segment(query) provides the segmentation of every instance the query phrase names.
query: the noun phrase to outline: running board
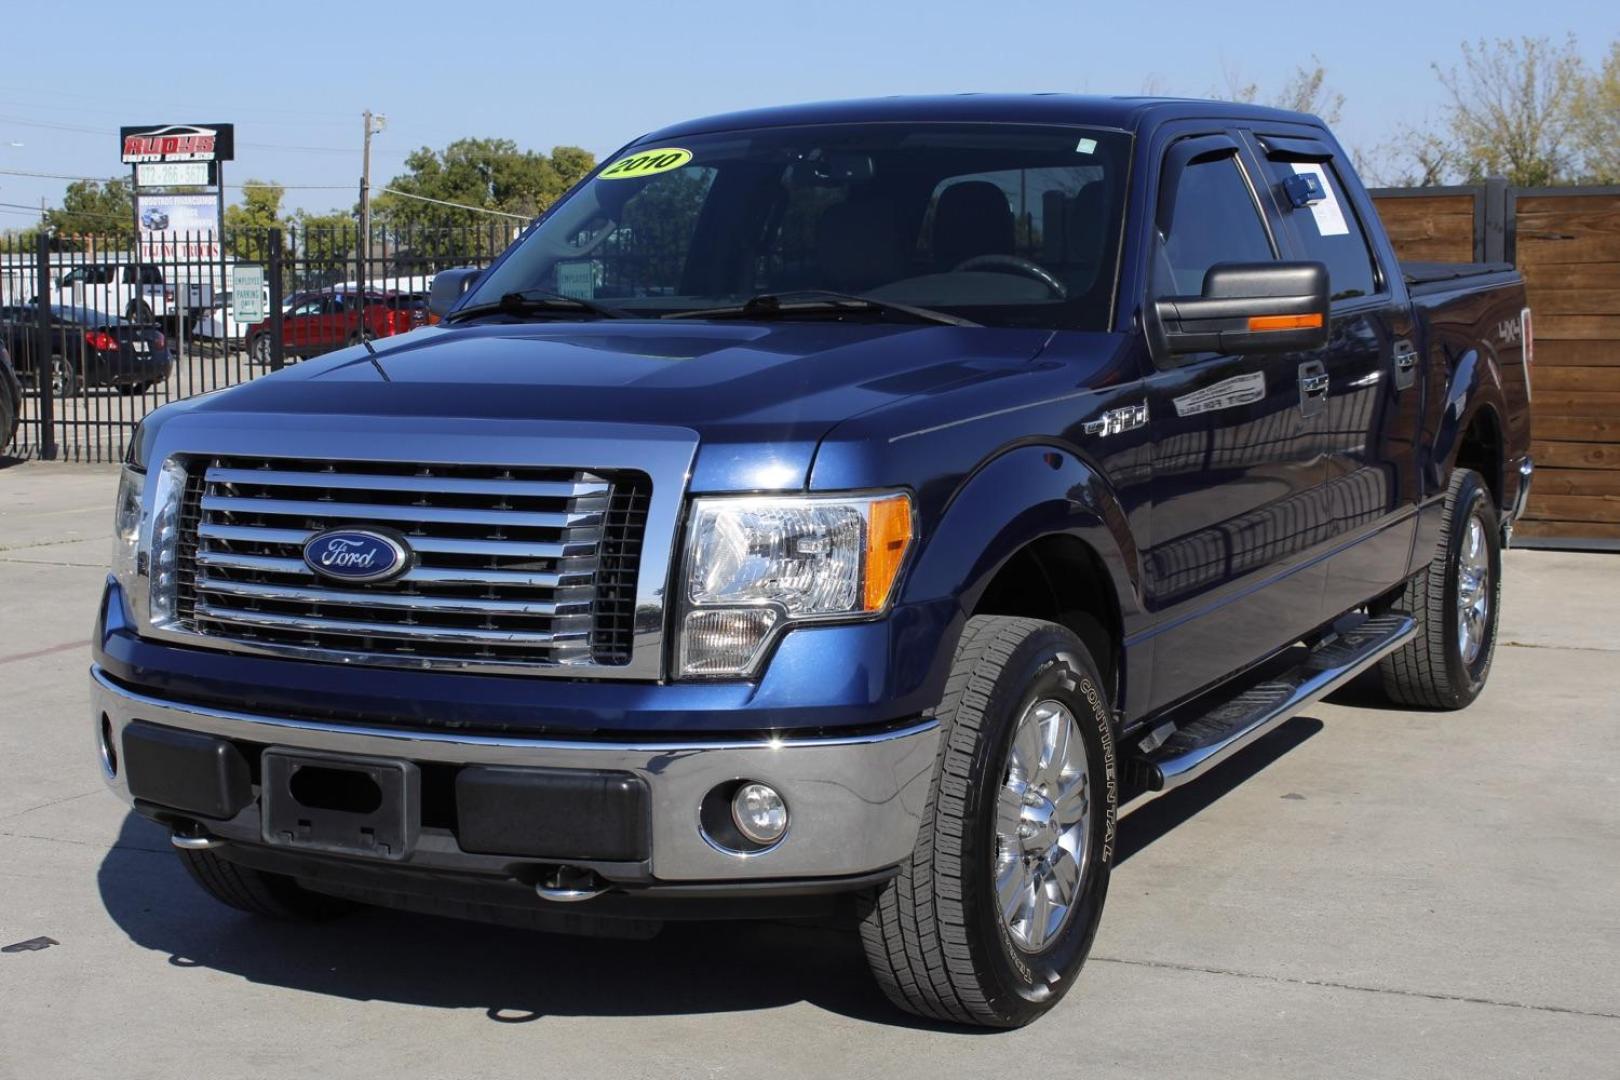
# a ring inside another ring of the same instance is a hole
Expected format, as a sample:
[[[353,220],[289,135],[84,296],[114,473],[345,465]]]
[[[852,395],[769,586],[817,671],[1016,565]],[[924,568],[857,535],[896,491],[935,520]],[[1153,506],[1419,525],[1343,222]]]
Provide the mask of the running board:
[[[1408,614],[1393,613],[1375,617],[1356,615],[1341,621],[1333,634],[1311,649],[1299,665],[1214,707],[1211,711],[1180,725],[1150,749],[1145,744],[1136,757],[1147,790],[1165,791],[1190,781],[1248,745],[1282,722],[1350,681],[1387,654],[1407,643],[1416,633],[1416,620]]]

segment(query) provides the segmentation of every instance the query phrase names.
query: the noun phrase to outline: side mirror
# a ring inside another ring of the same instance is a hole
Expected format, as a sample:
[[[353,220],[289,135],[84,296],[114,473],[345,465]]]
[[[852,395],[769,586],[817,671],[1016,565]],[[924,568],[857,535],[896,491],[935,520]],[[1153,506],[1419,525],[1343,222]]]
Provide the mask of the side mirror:
[[[1325,347],[1329,334],[1329,277],[1325,265],[1319,262],[1272,262],[1245,264],[1216,264],[1207,272],[1200,296],[1164,298],[1155,304],[1165,343],[1172,355],[1207,352],[1231,354],[1308,351]]]
[[[464,267],[440,271],[433,277],[429,297],[429,314],[441,319],[479,279],[483,271],[477,268]]]

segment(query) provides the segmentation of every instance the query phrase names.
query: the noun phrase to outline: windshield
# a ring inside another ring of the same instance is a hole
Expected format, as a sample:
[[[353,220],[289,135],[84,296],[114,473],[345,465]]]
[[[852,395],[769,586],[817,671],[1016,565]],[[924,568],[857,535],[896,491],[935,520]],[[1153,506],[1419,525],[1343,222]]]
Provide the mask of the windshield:
[[[880,123],[800,127],[701,135],[631,147],[555,208],[482,279],[461,306],[495,304],[511,293],[539,292],[592,301],[633,316],[650,317],[737,307],[754,296],[828,290],[939,311],[987,325],[1106,329],[1114,281],[1130,137],[1120,132],[1064,127]]]

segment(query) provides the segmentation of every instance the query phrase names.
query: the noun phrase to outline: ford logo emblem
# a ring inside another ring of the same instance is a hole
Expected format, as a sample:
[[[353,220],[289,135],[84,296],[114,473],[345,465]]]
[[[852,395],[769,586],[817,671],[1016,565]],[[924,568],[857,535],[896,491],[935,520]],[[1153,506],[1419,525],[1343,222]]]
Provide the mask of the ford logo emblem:
[[[402,534],[367,528],[343,528],[317,533],[306,542],[303,551],[304,562],[317,574],[335,580],[356,583],[380,582],[399,576],[409,569],[411,553]]]

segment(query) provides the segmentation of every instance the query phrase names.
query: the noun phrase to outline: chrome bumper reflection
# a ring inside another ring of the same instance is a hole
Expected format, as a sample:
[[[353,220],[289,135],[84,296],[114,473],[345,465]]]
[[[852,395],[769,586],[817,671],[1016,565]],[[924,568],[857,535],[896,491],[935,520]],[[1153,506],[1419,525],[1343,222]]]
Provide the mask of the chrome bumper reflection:
[[[286,719],[170,703],[122,689],[92,666],[92,727],[99,745],[104,716],[116,745],[121,745],[124,726],[136,720],[257,743],[304,749],[445,763],[620,770],[632,771],[645,781],[651,794],[651,872],[659,881],[753,880],[858,875],[893,866],[911,853],[931,783],[939,732],[933,720],[877,735],[841,738],[714,742],[649,741],[633,744],[393,731]],[[697,825],[700,800],[714,786],[734,779],[759,779],[780,791],[792,812],[792,828],[776,848],[744,856],[720,850],[705,841]],[[131,800],[122,773],[106,781],[123,799]]]

